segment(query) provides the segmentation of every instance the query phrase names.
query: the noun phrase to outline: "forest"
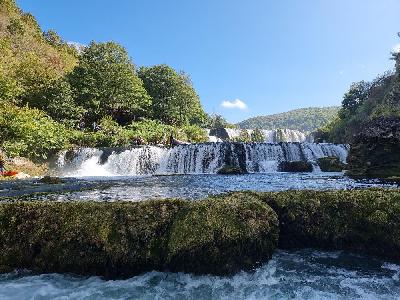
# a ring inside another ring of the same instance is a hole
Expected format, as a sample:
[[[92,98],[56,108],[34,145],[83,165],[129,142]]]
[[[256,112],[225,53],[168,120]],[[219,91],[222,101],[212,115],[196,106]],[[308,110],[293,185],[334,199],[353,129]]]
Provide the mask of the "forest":
[[[124,48],[114,42],[98,43],[94,41],[81,48],[66,42],[53,30],[43,32],[33,16],[20,10],[14,0],[0,0],[0,147],[10,156],[22,156],[34,159],[45,159],[59,150],[74,146],[127,146],[133,144],[154,144],[165,143],[171,133],[179,139],[194,142],[207,141],[207,136],[202,128],[219,119],[208,116],[204,111],[188,74],[178,71],[167,65],[159,65],[147,67],[137,67]]]
[[[334,107],[313,107],[297,109],[282,113],[264,116],[258,116],[243,121],[237,124],[240,128],[249,129],[257,128],[261,129],[270,130],[284,128],[306,132],[312,132],[332,121],[336,117],[340,107],[332,106]]]

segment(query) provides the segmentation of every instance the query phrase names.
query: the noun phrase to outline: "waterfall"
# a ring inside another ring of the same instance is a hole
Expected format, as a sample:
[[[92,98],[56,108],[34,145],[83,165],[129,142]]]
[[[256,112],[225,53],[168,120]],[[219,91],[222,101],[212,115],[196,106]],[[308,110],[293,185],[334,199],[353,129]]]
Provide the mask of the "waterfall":
[[[312,163],[318,171],[316,160],[321,157],[332,156],[338,157],[343,163],[347,159],[348,145],[324,143],[317,144],[311,143],[202,143],[198,144],[181,145],[171,148],[152,146],[146,146],[126,149],[108,148],[84,148],[62,152],[57,159],[57,172],[62,176],[103,176],[169,174],[210,174],[215,173],[225,165],[232,165],[239,166],[251,173],[266,172],[276,172],[281,161],[307,161]]]
[[[310,136],[302,132],[297,130],[285,129],[276,129],[272,130],[261,130],[265,137],[264,142],[268,143],[291,142],[305,142],[310,140]],[[211,133],[210,129],[206,129],[206,133],[209,138],[209,142],[222,142],[222,139],[231,140],[231,141],[240,136],[240,134],[243,129],[231,128],[220,128],[219,131],[223,130],[224,132],[223,136],[219,136],[213,135],[219,132],[213,132],[213,134],[209,134]],[[254,129],[244,129],[250,137]]]

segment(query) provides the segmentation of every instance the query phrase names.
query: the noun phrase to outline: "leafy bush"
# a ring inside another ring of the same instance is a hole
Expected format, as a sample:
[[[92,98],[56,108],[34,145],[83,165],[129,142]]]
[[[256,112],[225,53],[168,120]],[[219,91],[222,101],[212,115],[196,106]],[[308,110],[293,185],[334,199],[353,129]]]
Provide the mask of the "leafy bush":
[[[47,159],[49,155],[67,147],[69,144],[68,132],[64,126],[54,121],[41,111],[36,109],[23,108],[17,107],[11,104],[0,104],[0,142],[6,153],[10,156],[23,156],[35,159]]]

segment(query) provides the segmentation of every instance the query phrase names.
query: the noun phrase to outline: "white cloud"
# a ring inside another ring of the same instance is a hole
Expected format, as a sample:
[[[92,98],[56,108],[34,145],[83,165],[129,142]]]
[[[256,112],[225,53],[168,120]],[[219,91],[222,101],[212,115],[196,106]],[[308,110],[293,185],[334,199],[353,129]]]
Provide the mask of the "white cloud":
[[[392,50],[394,53],[400,53],[400,43],[396,45],[395,45]]]
[[[70,41],[68,41],[67,44],[76,48],[77,51],[79,52],[83,51],[83,49],[87,46],[78,42]]]
[[[232,101],[226,100],[221,103],[221,106],[225,108],[234,109],[240,109],[242,110],[247,109],[247,105],[243,101],[239,99],[236,99]]]

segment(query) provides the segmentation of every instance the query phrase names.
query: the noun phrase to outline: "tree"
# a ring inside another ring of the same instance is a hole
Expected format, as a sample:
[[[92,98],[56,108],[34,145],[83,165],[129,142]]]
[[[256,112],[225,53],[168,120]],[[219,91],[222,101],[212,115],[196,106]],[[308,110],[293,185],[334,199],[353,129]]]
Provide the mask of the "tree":
[[[357,109],[357,108],[361,106],[368,97],[369,92],[370,88],[370,83],[363,81],[353,83],[350,87],[349,91],[344,95],[342,102],[342,109],[339,114],[341,118],[346,118],[347,115],[353,115]]]
[[[121,46],[113,42],[101,43],[92,42],[89,46],[84,49],[80,57],[77,65],[69,76],[69,81],[76,96],[76,103],[87,110],[87,118],[91,121],[98,121],[104,117],[109,115],[120,124],[126,124],[138,118],[145,116],[151,104],[151,100],[143,86],[142,82],[135,72],[135,68],[125,49]]]
[[[188,76],[184,73],[178,73],[172,68],[166,65],[157,65],[152,67],[143,67],[139,69],[138,75],[143,81],[145,87],[152,100],[152,114],[153,118],[170,125],[200,124],[204,122],[206,116],[200,102],[199,97],[196,93]]]
[[[75,127],[79,122],[82,118],[85,112],[85,109],[75,103],[72,90],[69,83],[63,78],[54,81],[49,85],[45,87],[41,94],[41,101],[34,106],[43,110],[51,117],[55,120],[60,122],[71,127]]]
[[[256,129],[252,131],[251,136],[251,141],[254,142],[265,142],[265,136],[263,132],[259,129]]]

